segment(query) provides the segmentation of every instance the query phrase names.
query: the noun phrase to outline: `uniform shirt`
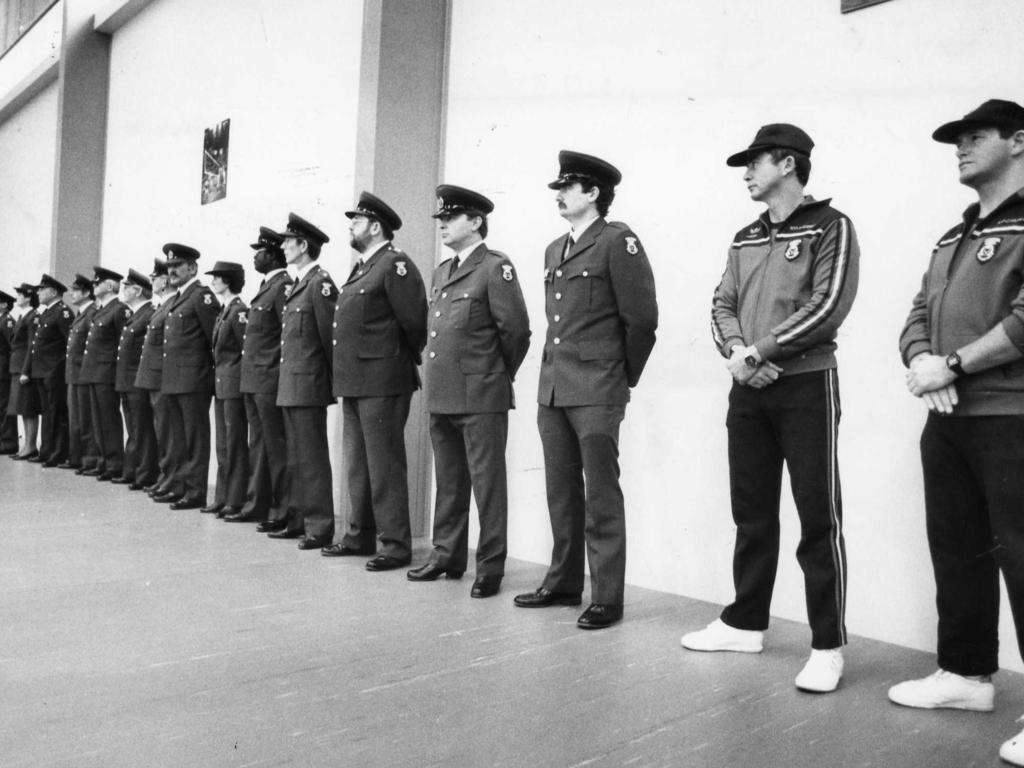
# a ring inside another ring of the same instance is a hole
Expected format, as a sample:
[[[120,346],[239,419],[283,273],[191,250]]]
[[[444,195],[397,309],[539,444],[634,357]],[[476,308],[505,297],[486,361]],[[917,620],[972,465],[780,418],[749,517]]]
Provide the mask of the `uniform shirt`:
[[[425,365],[425,400],[427,412],[451,414],[503,412],[515,407],[513,381],[529,347],[530,330],[527,310],[514,268],[509,258],[480,242],[459,254],[461,263],[455,273],[449,276],[452,260],[445,260],[434,270],[428,314],[428,338]]]
[[[116,374],[117,351],[122,331],[131,319],[131,309],[125,304],[112,296],[96,310],[92,317],[84,348],[83,358],[78,380],[80,384],[115,384]]]
[[[38,311],[33,318],[28,353],[23,362],[22,373],[32,378],[42,379],[49,378],[63,378],[65,373],[66,349],[68,335],[73,318],[70,308],[62,301],[58,299]]]
[[[654,345],[658,318],[654,279],[648,259],[637,237],[626,224],[599,219],[584,230],[563,261],[569,234],[563,235],[548,245],[545,254],[545,304],[548,326],[541,365],[538,398],[539,404],[559,407],[625,404],[629,399],[629,389],[637,384]]]
[[[974,203],[964,212],[962,221],[943,235],[933,249],[930,262],[900,338],[900,351],[905,364],[924,351],[945,356],[974,341],[1000,324],[1016,348],[1024,352],[1024,189],[1008,197],[985,218],[979,218],[980,206]],[[972,416],[1024,414],[1024,358],[958,377],[955,383],[959,398],[952,416]]]
[[[193,279],[166,303],[163,349],[164,361],[161,380],[161,391],[166,394],[212,393],[214,389],[214,366],[212,353],[213,327],[221,308],[210,289]]]
[[[333,317],[333,394],[338,397],[392,396],[414,391],[420,386],[416,368],[426,341],[427,306],[423,280],[415,264],[407,254],[386,243],[368,257],[361,267],[357,268],[339,290]]]
[[[281,407],[325,407],[336,402],[332,392],[332,335],[333,315],[339,292],[328,274],[316,261],[299,271],[299,278],[288,289],[283,311],[277,403]]]
[[[135,383],[139,368],[145,338],[150,320],[155,310],[150,301],[146,301],[133,311],[130,321],[123,326],[118,346],[116,363],[115,388],[116,392],[130,392],[139,390]]]
[[[215,395],[219,400],[241,398],[240,386],[241,366],[244,337],[246,332],[248,308],[240,298],[235,295],[222,310],[215,323],[213,333],[213,352],[215,367]]]
[[[728,359],[734,345],[755,345],[763,359],[778,363],[783,369],[783,376],[835,367],[836,332],[852,306],[858,288],[859,248],[851,220],[829,205],[830,200],[817,201],[808,195],[787,219],[773,228],[766,212],[736,235],[729,249],[726,269],[712,300],[712,336],[721,354]]]
[[[292,284],[292,279],[285,270],[281,269],[268,274],[251,302],[245,329],[240,370],[240,393],[273,394],[277,393],[281,350],[281,328],[283,312],[288,287]]]
[[[93,316],[98,308],[94,301],[90,301],[83,307],[75,317],[69,329],[66,351],[66,380],[68,384],[75,385],[79,384],[80,371],[84,356],[85,344]]]

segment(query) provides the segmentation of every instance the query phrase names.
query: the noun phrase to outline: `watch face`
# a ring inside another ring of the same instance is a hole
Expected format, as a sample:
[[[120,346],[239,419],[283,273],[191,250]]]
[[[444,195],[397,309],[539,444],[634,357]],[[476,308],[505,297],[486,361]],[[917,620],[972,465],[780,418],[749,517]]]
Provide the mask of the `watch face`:
[[[748,355],[745,359],[745,363],[748,367],[753,368],[757,368],[758,364],[757,360],[755,359],[753,355]]]

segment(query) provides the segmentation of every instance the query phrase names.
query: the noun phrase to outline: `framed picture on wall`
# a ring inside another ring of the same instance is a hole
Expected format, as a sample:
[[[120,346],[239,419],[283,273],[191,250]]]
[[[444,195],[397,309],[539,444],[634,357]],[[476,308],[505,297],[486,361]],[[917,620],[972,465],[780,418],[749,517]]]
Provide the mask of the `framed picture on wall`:
[[[205,205],[226,197],[227,187],[228,154],[230,127],[230,119],[226,119],[213,127],[205,129],[203,152],[201,198],[201,204]]]

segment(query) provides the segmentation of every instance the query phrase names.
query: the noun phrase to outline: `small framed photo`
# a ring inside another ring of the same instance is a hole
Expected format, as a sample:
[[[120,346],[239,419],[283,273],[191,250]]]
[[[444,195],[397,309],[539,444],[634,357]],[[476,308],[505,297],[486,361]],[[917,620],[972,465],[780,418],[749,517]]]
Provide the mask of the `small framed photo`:
[[[201,204],[205,205],[226,197],[227,189],[229,136],[230,132],[230,119],[226,119],[213,127],[205,129],[203,152],[202,173]]]

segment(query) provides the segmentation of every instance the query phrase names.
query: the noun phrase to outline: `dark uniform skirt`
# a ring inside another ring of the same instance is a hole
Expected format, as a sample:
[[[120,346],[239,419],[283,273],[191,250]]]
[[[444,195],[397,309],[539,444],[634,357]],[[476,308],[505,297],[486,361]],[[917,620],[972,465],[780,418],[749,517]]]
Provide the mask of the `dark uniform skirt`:
[[[32,382],[22,385],[17,374],[11,377],[11,385],[10,396],[7,413],[12,416],[17,415],[27,417],[39,416],[41,412],[40,400],[37,389]]]

